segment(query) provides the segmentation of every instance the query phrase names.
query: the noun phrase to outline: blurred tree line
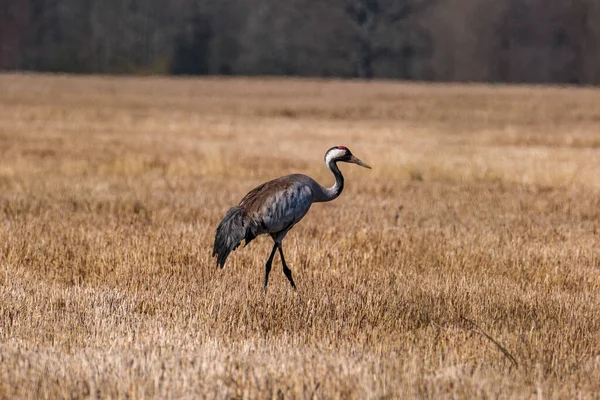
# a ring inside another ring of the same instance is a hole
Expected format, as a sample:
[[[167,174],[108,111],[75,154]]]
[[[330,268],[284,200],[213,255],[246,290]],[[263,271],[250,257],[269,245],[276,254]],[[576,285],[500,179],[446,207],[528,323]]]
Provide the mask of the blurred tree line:
[[[0,69],[72,72],[80,73],[295,75],[307,76],[372,77],[440,81],[539,82],[600,84],[600,0],[217,0],[0,0]]]

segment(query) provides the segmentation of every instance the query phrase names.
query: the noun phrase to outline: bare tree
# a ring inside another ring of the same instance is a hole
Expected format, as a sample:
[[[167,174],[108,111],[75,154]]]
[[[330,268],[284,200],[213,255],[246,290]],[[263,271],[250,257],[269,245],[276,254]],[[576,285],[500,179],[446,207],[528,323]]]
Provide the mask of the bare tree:
[[[209,73],[210,64],[209,64],[211,41],[214,35],[211,21],[209,17],[198,12],[198,13],[192,16],[182,31],[175,37],[175,46],[170,68],[170,73],[178,75],[201,75]]]
[[[402,27],[410,18],[422,12],[434,4],[435,0],[403,0],[399,1],[385,0],[343,0],[346,12],[352,22],[355,29],[355,76],[363,78],[372,78],[374,74],[374,63],[376,59],[385,56],[395,56],[400,58],[400,65],[401,73],[406,76],[406,63],[418,53],[421,53],[424,43],[427,48],[432,44],[426,39],[427,35],[421,28],[415,25],[412,26],[413,33],[408,27]],[[396,25],[403,29],[398,32],[407,39],[400,47],[391,45],[389,41],[377,39],[377,31],[384,25]]]
[[[562,40],[561,44],[568,47],[570,51],[570,62],[568,66],[571,73],[570,79],[572,83],[595,84],[600,84],[600,28],[597,23],[600,16],[600,4],[594,0],[574,0],[567,3],[566,8],[563,13],[565,20],[564,29],[561,36]]]
[[[25,41],[25,34],[28,22],[29,12],[30,7],[29,0],[24,0],[19,2],[12,2],[0,1],[0,69],[15,69],[21,67],[23,50]]]

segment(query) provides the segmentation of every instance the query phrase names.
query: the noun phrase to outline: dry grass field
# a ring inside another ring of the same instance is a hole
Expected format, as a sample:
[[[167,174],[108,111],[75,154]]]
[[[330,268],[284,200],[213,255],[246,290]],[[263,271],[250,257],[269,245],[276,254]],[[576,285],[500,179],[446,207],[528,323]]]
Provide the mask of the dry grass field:
[[[193,79],[78,77],[0,74],[0,398],[191,398],[289,399],[462,398],[577,399],[600,398],[600,90],[567,88],[439,85],[269,79]],[[373,170],[342,164],[347,187],[336,201],[316,205],[282,242],[299,290],[291,290],[276,256],[267,293],[261,289],[265,262],[273,243],[264,236],[233,253],[222,271],[210,257],[215,229],[225,212],[257,184],[285,174],[302,171],[328,187],[334,180],[323,163],[324,152],[333,145],[346,145]]]

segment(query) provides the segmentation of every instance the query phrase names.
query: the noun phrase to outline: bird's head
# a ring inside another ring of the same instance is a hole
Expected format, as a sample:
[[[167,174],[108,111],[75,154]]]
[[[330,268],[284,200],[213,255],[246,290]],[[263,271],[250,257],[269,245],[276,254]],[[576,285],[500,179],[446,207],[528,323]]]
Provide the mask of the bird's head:
[[[354,156],[348,148],[344,146],[337,146],[331,148],[326,152],[325,157],[325,163],[328,164],[333,161],[334,162],[342,162],[353,163],[366,168],[371,169],[369,165],[365,163],[358,158]]]

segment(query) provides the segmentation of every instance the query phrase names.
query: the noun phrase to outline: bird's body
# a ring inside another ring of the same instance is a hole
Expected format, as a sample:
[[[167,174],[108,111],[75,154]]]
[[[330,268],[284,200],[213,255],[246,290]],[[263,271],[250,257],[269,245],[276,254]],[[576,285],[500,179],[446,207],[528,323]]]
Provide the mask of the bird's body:
[[[238,206],[231,208],[218,226],[214,243],[213,256],[217,256],[217,263],[222,269],[230,252],[238,247],[241,241],[245,240],[246,245],[256,237],[262,234],[270,234],[275,243],[266,265],[266,272],[264,286],[266,290],[271,264],[277,248],[282,260],[283,270],[291,285],[296,288],[291,273],[285,262],[281,243],[289,230],[305,216],[313,203],[317,202],[330,201],[338,197],[344,187],[344,179],[336,164],[339,161],[355,163],[368,168],[371,168],[352,155],[348,149],[342,146],[331,148],[326,154],[325,162],[336,178],[335,185],[330,188],[325,188],[308,176],[300,174],[287,175],[267,182],[250,191],[241,201]]]
[[[239,206],[245,209],[249,216],[259,225],[260,230],[257,234],[267,233],[272,234],[287,231],[307,213],[314,200],[314,190],[316,182],[307,176],[299,174],[286,176],[264,183],[247,194],[241,201]]]

